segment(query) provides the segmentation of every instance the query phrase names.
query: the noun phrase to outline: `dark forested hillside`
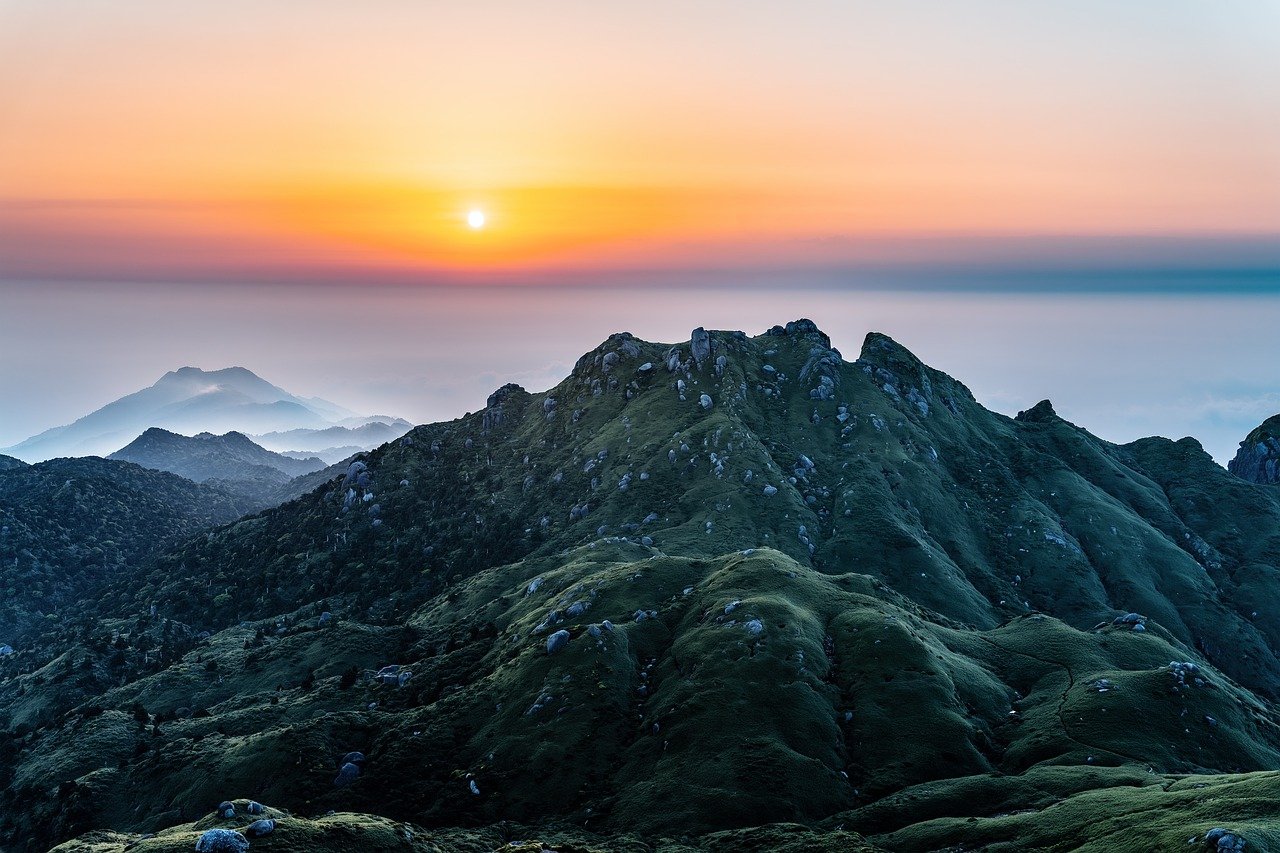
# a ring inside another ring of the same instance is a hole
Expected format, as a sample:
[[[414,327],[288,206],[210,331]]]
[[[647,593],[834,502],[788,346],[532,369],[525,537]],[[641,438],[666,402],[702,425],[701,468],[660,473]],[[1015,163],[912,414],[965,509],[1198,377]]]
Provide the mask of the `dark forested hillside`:
[[[129,444],[107,458],[137,463],[144,467],[168,471],[197,482],[213,480],[232,481],[271,478],[277,483],[322,469],[326,465],[318,458],[297,459],[266,450],[241,433],[231,432],[221,435],[202,433],[192,436],[185,436],[157,428],[151,428]]]
[[[103,586],[119,578],[127,581],[152,554],[192,533],[237,519],[247,508],[246,501],[223,491],[128,463],[90,457],[54,460],[0,470],[0,627],[0,643],[24,649],[31,638],[57,629],[59,622],[105,611],[110,603],[98,600]]]

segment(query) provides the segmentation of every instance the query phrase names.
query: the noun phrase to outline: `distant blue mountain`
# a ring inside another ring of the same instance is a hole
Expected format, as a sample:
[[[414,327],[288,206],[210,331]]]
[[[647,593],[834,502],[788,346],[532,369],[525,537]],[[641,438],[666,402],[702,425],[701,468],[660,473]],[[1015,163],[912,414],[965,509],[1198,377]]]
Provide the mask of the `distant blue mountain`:
[[[297,397],[240,366],[211,371],[185,367],[165,374],[154,385],[121,398],[65,426],[49,429],[2,452],[29,462],[67,456],[107,455],[125,445],[149,428],[156,427],[182,434],[237,432],[252,434],[297,430],[324,430],[339,424],[359,426],[370,421],[338,405],[320,399]]]

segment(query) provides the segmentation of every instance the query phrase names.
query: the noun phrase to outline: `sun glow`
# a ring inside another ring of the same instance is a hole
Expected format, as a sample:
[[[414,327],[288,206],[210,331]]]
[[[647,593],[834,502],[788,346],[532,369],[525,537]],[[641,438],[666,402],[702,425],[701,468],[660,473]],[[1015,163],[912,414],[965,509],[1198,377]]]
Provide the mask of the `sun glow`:
[[[479,209],[471,209],[467,214],[467,225],[474,230],[482,229],[485,226],[487,219],[485,212]]]

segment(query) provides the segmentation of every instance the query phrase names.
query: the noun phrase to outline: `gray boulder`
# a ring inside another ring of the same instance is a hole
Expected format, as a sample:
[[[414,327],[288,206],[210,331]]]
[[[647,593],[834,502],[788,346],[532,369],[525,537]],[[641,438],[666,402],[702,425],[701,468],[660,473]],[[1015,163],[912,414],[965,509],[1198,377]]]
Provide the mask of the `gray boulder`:
[[[564,648],[568,643],[570,639],[570,635],[568,631],[563,629],[555,632],[549,636],[546,642],[546,649],[548,655],[554,654]]]
[[[349,785],[358,779],[360,775],[360,768],[354,763],[349,762],[342,765],[337,776],[334,781],[335,786],[342,787]]]
[[[691,335],[691,350],[694,361],[700,366],[710,357],[711,351],[711,341],[708,333],[702,326],[694,329]]]
[[[205,831],[196,842],[195,849],[198,853],[246,853],[249,848],[249,842],[246,837],[239,832],[227,829],[216,828]]]
[[[1236,833],[1220,827],[1216,827],[1206,832],[1205,841],[1211,850],[1215,850],[1218,853],[1238,853],[1245,850],[1246,843],[1243,837]]]
[[[343,483],[343,487],[348,487],[357,482],[361,474],[365,472],[367,468],[364,462],[358,461],[354,461],[348,467]]]

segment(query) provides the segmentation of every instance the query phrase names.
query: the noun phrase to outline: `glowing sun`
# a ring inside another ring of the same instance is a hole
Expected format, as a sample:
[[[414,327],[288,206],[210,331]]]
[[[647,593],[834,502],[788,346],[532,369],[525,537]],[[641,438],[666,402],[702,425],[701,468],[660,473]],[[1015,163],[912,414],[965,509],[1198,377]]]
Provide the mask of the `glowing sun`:
[[[484,227],[486,223],[486,215],[484,211],[479,209],[471,209],[467,214],[467,223],[470,228],[479,230]]]

